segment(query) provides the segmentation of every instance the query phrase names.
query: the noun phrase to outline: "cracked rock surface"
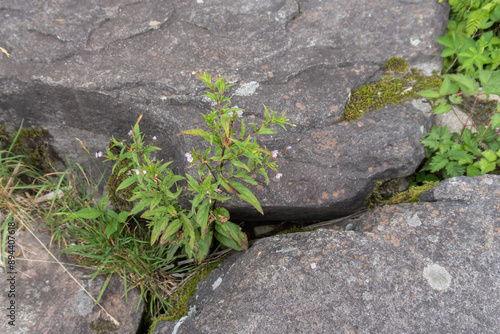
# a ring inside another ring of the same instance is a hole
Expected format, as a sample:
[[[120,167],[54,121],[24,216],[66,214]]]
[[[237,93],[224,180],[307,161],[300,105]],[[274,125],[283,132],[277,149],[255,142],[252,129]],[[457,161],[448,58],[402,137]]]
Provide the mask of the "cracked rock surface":
[[[156,328],[155,334],[176,333],[284,333],[498,333],[500,329],[499,315],[500,263],[498,257],[500,249],[500,175],[485,175],[472,178],[462,177],[447,180],[421,195],[422,202],[381,207],[353,221],[357,231],[316,230],[312,232],[281,235],[259,240],[247,252],[234,254],[204,280],[198,284],[197,291],[190,301],[190,315],[178,321],[160,322]]]
[[[433,0],[411,1],[385,0],[361,1],[281,0],[259,1],[234,0],[192,1],[71,0],[53,1],[26,1],[4,0],[0,6],[0,45],[12,55],[0,57],[0,121],[13,131],[24,118],[26,127],[37,125],[47,128],[54,137],[54,145],[64,161],[65,154],[73,162],[88,163],[88,157],[74,137],[81,139],[91,152],[103,150],[111,136],[125,138],[130,126],[143,114],[142,128],[148,137],[157,136],[163,160],[174,160],[174,170],[182,174],[187,170],[183,154],[198,144],[197,139],[176,135],[185,129],[204,126],[202,115],[210,106],[201,99],[204,88],[196,73],[200,70],[223,75],[236,85],[231,93],[233,104],[245,109],[243,117],[247,123],[264,118],[262,103],[278,112],[288,110],[289,119],[298,127],[264,138],[263,143],[271,150],[294,146],[279,156],[281,180],[255,190],[266,215],[265,220],[316,219],[330,218],[358,210],[376,180],[409,175],[419,166],[425,154],[419,138],[431,127],[431,120],[410,102],[376,111],[353,123],[339,123],[343,109],[354,89],[381,76],[380,68],[391,56],[405,57],[411,65],[428,71],[441,68],[440,47],[434,40],[445,33],[448,11],[447,5]],[[235,216],[251,220],[260,219],[259,214],[243,203],[236,203],[231,208]]]

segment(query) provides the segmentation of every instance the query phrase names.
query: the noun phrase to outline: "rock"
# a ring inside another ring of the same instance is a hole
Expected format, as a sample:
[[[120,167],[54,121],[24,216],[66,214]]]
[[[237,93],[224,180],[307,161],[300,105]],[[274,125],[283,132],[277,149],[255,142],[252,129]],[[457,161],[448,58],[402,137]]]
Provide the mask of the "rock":
[[[164,148],[159,158],[175,161],[174,170],[183,174],[187,169],[183,154],[199,143],[196,138],[176,135],[185,129],[203,126],[201,114],[210,107],[201,97],[204,88],[196,73],[200,70],[223,75],[236,85],[231,92],[233,104],[245,109],[243,117],[246,122],[264,119],[262,104],[279,112],[287,110],[291,120],[297,127],[268,137],[263,142],[271,150],[294,146],[280,156],[281,180],[256,191],[268,220],[296,220],[332,218],[359,209],[377,180],[406,176],[414,172],[425,155],[420,139],[432,123],[409,102],[397,107],[392,106],[368,115],[353,123],[338,123],[351,91],[381,75],[381,68],[390,57],[401,56],[408,60],[410,64],[428,71],[441,69],[441,46],[434,40],[445,33],[449,6],[432,0],[418,1],[381,0],[371,1],[312,1],[278,0],[261,2],[241,0],[227,1],[220,0],[179,2],[155,0],[140,2],[129,0],[62,1],[44,4],[3,0],[0,12],[0,42],[12,57],[0,56],[0,120],[13,130],[25,119],[25,126],[40,125],[49,130],[60,156],[88,166],[89,158],[75,138],[82,140],[91,153],[103,150],[111,136],[123,138],[141,113],[145,115],[140,123],[148,139],[156,134],[158,146]],[[234,216],[247,221],[262,218],[246,204],[239,202],[231,207]]]
[[[174,333],[368,333],[498,333],[500,329],[498,311],[500,307],[499,288],[500,263],[498,256],[500,249],[500,175],[485,175],[472,178],[461,177],[446,180],[422,195],[422,199],[433,201],[397,205],[378,208],[353,221],[357,231],[339,232],[327,230],[276,236],[259,240],[246,252],[233,255],[198,285],[196,294],[190,301],[191,315],[176,322],[160,322],[156,329],[155,334]]]
[[[23,254],[16,257],[15,269],[14,296],[9,297],[6,292],[0,295],[0,304],[6,307],[13,301],[16,308],[14,326],[9,325],[5,316],[0,327],[2,333],[49,333],[53,334],[82,333],[94,334],[99,333],[129,334],[137,332],[142,316],[142,306],[136,311],[137,306],[140,299],[140,294],[136,289],[129,291],[125,302],[124,294],[123,279],[115,276],[111,279],[101,300],[100,304],[119,322],[119,326],[114,325],[110,319],[68,274],[43,248],[35,238],[27,231],[16,232],[15,251]],[[52,251],[79,283],[97,299],[107,277],[99,276],[91,280],[92,270],[82,268],[73,260],[66,256],[58,254],[57,247],[52,247]],[[50,233],[46,231],[42,233],[43,225],[34,229],[42,242],[47,246],[50,241]],[[96,331],[99,327],[104,331]]]

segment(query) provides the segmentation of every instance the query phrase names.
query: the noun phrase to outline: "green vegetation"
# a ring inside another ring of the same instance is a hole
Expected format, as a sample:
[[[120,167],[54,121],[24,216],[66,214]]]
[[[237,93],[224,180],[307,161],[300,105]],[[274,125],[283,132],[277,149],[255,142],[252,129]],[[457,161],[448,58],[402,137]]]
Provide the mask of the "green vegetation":
[[[500,104],[488,115],[474,116],[476,106],[482,96],[500,95],[500,40],[499,36],[500,24],[500,0],[484,1],[479,0],[469,1],[449,0],[452,9],[446,35],[436,40],[445,46],[442,56],[445,58],[443,80],[440,88],[424,90],[419,93],[433,104],[432,113],[439,114],[454,112],[454,107],[463,106],[464,100],[473,101],[468,111],[468,121],[464,124],[474,123],[463,127],[460,133],[450,133],[447,127],[433,127],[422,141],[425,146],[427,159],[421,171],[433,173],[442,178],[446,178],[464,175],[471,176],[500,172],[500,139],[498,129],[500,129]]]
[[[277,133],[269,127],[290,125],[284,113],[278,117],[274,111],[264,107],[265,121],[259,124],[240,122],[238,108],[233,108],[224,93],[230,87],[222,77],[214,79],[205,73],[200,76],[208,88],[205,97],[212,100],[217,107],[204,116],[208,131],[197,129],[186,130],[179,135],[200,136],[208,142],[209,148],[202,152],[193,149],[185,155],[191,167],[197,167],[195,172],[185,176],[175,175],[169,167],[170,163],[151,159],[151,154],[160,148],[153,146],[155,135],[147,144],[139,126],[140,117],[129,133],[129,139],[119,141],[112,138],[105,154],[97,151],[95,159],[103,157],[114,162],[111,177],[106,181],[108,194],[99,199],[97,192],[106,172],[99,171],[101,178],[94,185],[91,169],[67,162],[69,168],[62,173],[45,173],[52,168],[49,133],[42,128],[21,129],[15,135],[0,127],[0,212],[8,215],[2,221],[2,239],[4,244],[20,212],[25,219],[19,224],[26,227],[36,211],[40,213],[52,232],[54,242],[65,246],[60,250],[93,269],[92,280],[101,274],[107,278],[95,302],[99,303],[113,275],[119,276],[123,280],[125,295],[133,288],[140,289],[141,297],[137,307],[144,301],[150,318],[163,313],[170,319],[179,318],[185,313],[189,296],[193,294],[197,282],[217,266],[220,261],[202,263],[217,250],[244,250],[248,248],[247,238],[239,226],[230,221],[229,212],[220,205],[235,196],[249,203],[263,214],[259,201],[243,183],[257,185],[254,174],[260,174],[269,183],[268,171],[274,171],[278,180],[281,176],[277,169],[277,157],[282,150],[270,150],[258,144],[256,136]],[[191,198],[189,208],[183,208],[176,199],[186,190]],[[94,331],[100,332],[104,323],[96,322],[91,325]],[[8,261],[15,255],[2,251],[2,257]],[[37,199],[51,193],[47,199],[38,203]],[[114,209],[109,208],[107,203],[113,203]],[[80,142],[89,155],[87,148]]]
[[[383,77],[378,81],[365,84],[352,92],[348,103],[344,110],[341,121],[353,121],[365,114],[379,109],[387,105],[397,105],[409,99],[419,98],[418,92],[428,89],[440,86],[442,81],[439,76],[435,73],[431,76],[423,76],[419,70],[413,68],[409,71],[406,71],[408,64],[403,58],[391,58],[385,67],[387,71],[395,73],[403,73],[403,75],[387,75]]]

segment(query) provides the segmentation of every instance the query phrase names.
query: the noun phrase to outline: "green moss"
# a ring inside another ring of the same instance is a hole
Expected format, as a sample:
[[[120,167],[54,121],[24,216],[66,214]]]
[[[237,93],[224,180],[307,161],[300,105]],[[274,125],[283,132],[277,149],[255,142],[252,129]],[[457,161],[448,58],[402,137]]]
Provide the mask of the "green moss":
[[[436,71],[432,76],[425,76],[417,69],[412,69],[402,76],[387,75],[383,77],[378,81],[365,84],[352,92],[348,103],[344,110],[341,121],[352,121],[357,119],[364,114],[377,110],[387,105],[398,105],[409,99],[415,99],[421,97],[416,93],[422,90],[441,86],[442,81]]]
[[[407,190],[400,192],[395,191],[394,187],[399,179],[394,179],[392,180],[375,182],[375,188],[365,201],[365,204],[369,209],[386,205],[392,205],[406,203],[418,202],[418,198],[421,193],[430,189],[439,183],[439,181],[430,182],[426,181],[422,185],[409,187]],[[395,195],[388,197],[386,196],[391,193]]]
[[[288,229],[276,233],[276,235],[285,234],[295,233],[306,232],[310,232],[315,230],[319,228],[320,227],[308,228],[308,226],[300,226],[294,225]]]
[[[0,150],[4,150],[8,149],[8,146],[10,146],[11,138],[10,133],[6,131],[4,125],[0,124]]]
[[[424,185],[411,187],[405,191],[402,192],[395,195],[388,200],[384,201],[384,205],[391,205],[403,203],[407,203],[418,202],[418,198],[422,192],[426,191],[432,188],[437,185],[440,181],[435,181],[431,182],[424,182]]]
[[[120,328],[111,322],[111,321],[103,319],[104,318],[100,317],[95,321],[90,323],[89,326],[90,329],[98,334],[112,334],[110,333],[115,332]]]
[[[195,294],[196,287],[200,280],[205,279],[211,271],[218,267],[219,265],[227,256],[212,263],[203,264],[195,270],[198,272],[187,282],[176,290],[172,296],[168,299],[168,303],[173,306],[168,311],[168,312],[159,316],[154,319],[148,333],[153,334],[156,329],[157,324],[161,321],[172,321],[177,320],[188,314],[188,304],[189,298]]]
[[[408,68],[409,64],[408,63],[404,58],[400,57],[391,57],[387,62],[385,67],[386,71],[400,74],[404,74]]]
[[[46,172],[50,171],[53,160],[53,153],[49,145],[50,137],[49,132],[41,127],[34,127],[29,129],[22,129],[14,146],[14,151],[21,152],[29,158],[28,164],[37,168],[42,171]]]
[[[28,129],[21,129],[14,145],[11,144],[15,137],[16,133],[6,131],[4,125],[0,125],[0,149],[6,150],[12,145],[12,153],[16,155],[24,155],[26,164],[34,167],[42,172],[48,172],[52,170],[52,163],[57,155],[50,145],[51,136],[47,130],[40,127],[35,127]]]

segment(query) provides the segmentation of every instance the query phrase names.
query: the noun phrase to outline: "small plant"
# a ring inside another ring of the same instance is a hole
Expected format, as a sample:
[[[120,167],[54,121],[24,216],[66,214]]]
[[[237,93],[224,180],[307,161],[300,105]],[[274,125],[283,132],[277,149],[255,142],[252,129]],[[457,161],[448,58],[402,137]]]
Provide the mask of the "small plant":
[[[204,96],[212,102],[212,111],[203,117],[209,130],[195,129],[186,130],[179,134],[198,136],[208,141],[209,147],[202,152],[194,149],[184,155],[191,167],[198,166],[196,176],[186,174],[186,178],[175,174],[168,167],[171,163],[151,159],[151,153],[160,149],[152,145],[156,137],[152,138],[149,144],[144,143],[145,137],[140,131],[139,124],[140,118],[129,133],[131,140],[130,144],[112,138],[112,146],[105,155],[110,160],[116,161],[113,174],[124,159],[129,159],[130,163],[119,170],[116,175],[129,175],[116,189],[118,191],[134,185],[133,196],[128,200],[135,202],[131,215],[144,211],[141,217],[150,220],[151,236],[151,244],[156,242],[168,246],[167,259],[180,252],[201,263],[208,254],[214,239],[227,247],[237,250],[246,250],[248,246],[248,239],[239,226],[230,221],[229,212],[218,204],[230,199],[230,195],[234,195],[247,202],[263,214],[259,201],[242,182],[252,185],[258,185],[253,174],[258,173],[269,183],[267,169],[275,171],[277,180],[283,175],[277,171],[276,157],[281,152],[277,150],[271,151],[259,145],[256,139],[256,135],[277,133],[269,126],[274,125],[284,127],[290,124],[285,117],[286,113],[278,117],[275,112],[265,107],[265,121],[260,125],[250,123],[253,129],[249,131],[244,121],[239,122],[239,108],[230,107],[230,99],[223,94],[230,87],[221,76],[213,82],[211,75],[203,73],[201,79],[209,89]],[[177,199],[186,188],[192,195],[191,208],[182,208]],[[187,180],[187,187],[183,188],[177,183]],[[119,154],[114,153],[114,148],[119,148]],[[237,122],[240,128],[236,132]]]
[[[437,42],[445,46],[441,56],[445,58],[444,67],[446,73],[453,69],[455,73],[473,74],[480,70],[496,70],[500,65],[500,39],[498,36],[498,23],[500,20],[500,0],[472,0],[468,1],[458,0],[449,0],[451,7],[451,13],[447,31],[444,37],[436,38]]]
[[[500,139],[494,129],[500,127],[500,104],[495,113],[486,125],[477,125],[477,133],[474,133],[464,125],[461,134],[455,133],[451,134],[447,127],[433,127],[422,141],[426,148],[427,161],[422,170],[434,173],[442,170],[444,178],[464,175],[474,176],[495,171],[500,167]],[[444,80],[439,90],[423,90],[419,95],[434,100],[432,112],[442,114],[453,110],[453,105],[462,103],[464,96],[471,96],[475,99],[474,106],[481,94],[500,94],[500,71],[482,70],[478,71],[479,84],[473,77],[462,74],[444,75]],[[473,110],[472,107],[465,125],[471,118]],[[483,89],[478,88],[480,83]]]

